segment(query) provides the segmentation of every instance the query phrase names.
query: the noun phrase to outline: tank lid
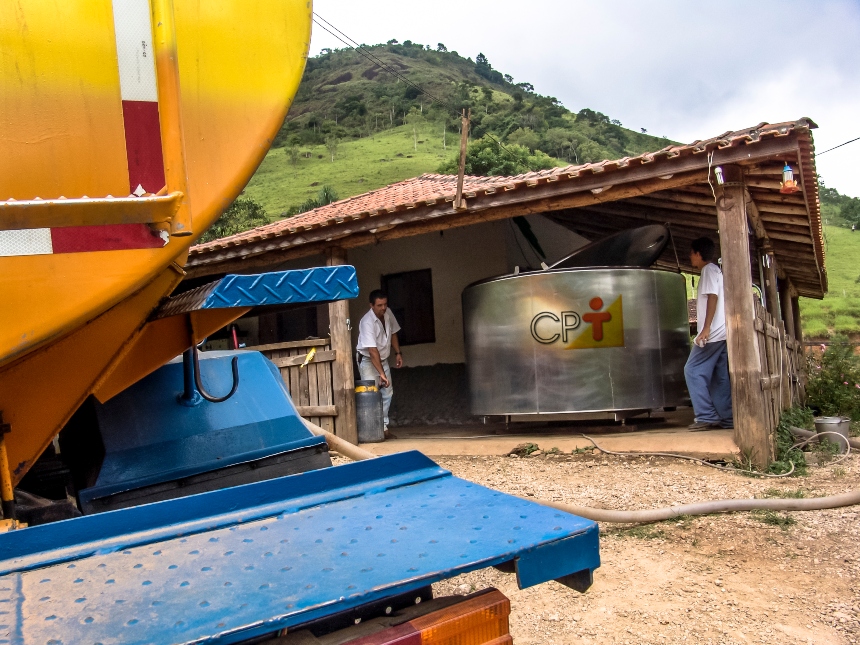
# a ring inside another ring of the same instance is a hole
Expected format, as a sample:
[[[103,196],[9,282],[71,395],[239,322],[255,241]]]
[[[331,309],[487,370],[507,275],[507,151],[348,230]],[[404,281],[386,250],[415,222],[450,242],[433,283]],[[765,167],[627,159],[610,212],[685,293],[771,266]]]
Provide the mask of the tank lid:
[[[669,231],[664,225],[649,225],[623,231],[599,240],[578,249],[549,267],[551,269],[598,267],[649,267],[659,258],[669,241]]]

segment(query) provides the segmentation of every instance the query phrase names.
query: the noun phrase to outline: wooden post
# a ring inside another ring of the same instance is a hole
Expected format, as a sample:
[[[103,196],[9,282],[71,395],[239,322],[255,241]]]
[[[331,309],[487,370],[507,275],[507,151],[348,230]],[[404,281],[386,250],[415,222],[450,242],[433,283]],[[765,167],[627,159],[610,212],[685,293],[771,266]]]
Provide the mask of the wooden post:
[[[766,297],[766,307],[769,314],[773,317],[775,326],[781,321],[781,313],[779,303],[779,298],[777,284],[777,276],[774,252],[769,240],[765,240],[762,249],[762,262],[764,269],[763,281]]]
[[[455,199],[454,204],[454,209],[459,210],[463,205],[463,201],[462,197],[463,189],[465,166],[467,148],[468,134],[470,123],[471,109],[467,112],[464,108],[462,112],[460,150],[458,174]]]
[[[798,335],[795,325],[795,315],[793,294],[796,293],[789,277],[784,275],[779,281],[779,291],[782,314],[786,335],[791,343],[798,343]],[[789,405],[803,400],[802,393],[805,386],[803,382],[803,375],[805,371],[801,364],[805,355],[802,345],[792,345],[787,354],[790,360],[788,377],[789,381],[790,395]]]
[[[803,335],[799,303],[799,299],[795,291],[792,286],[792,296],[790,299],[794,324],[795,339],[798,343],[797,360],[801,361],[805,360],[806,353],[803,343]],[[797,392],[800,398],[800,403],[804,405],[806,397],[806,383],[807,385],[806,370],[797,365],[796,372],[798,380]]]
[[[796,340],[802,343],[803,337],[802,327],[800,314],[799,299],[795,294],[791,298],[791,304],[794,323],[794,331]]]
[[[796,331],[794,325],[793,301],[791,295],[791,286],[788,278],[779,280],[779,292],[782,318],[785,324],[786,332],[789,337],[796,339]]]
[[[337,412],[335,419],[335,435],[353,444],[358,444],[355,401],[353,364],[348,301],[340,300],[329,304],[331,348],[337,353],[332,368],[332,379],[333,397]],[[326,262],[328,266],[347,264],[346,250],[339,247],[331,247],[326,250]]]
[[[736,166],[724,166],[722,170],[726,182],[717,188],[717,209],[724,280],[725,310],[728,354],[732,387],[734,426],[734,440],[741,450],[758,468],[766,468],[772,458],[772,443],[766,417],[761,379],[762,375],[761,364],[754,327],[755,314],[751,288],[751,270],[747,215],[742,170]]]

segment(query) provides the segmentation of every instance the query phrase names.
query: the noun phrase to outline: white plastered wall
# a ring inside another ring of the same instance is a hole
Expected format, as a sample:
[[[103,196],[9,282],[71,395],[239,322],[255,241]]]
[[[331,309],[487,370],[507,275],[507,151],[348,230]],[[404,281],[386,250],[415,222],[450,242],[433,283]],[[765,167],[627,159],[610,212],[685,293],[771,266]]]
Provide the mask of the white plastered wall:
[[[371,290],[379,288],[382,275],[430,268],[432,273],[433,298],[436,342],[405,347],[403,351],[405,364],[410,367],[443,363],[463,363],[465,359],[463,337],[461,295],[464,288],[472,282],[505,273],[507,268],[506,246],[504,236],[505,222],[493,222],[410,237],[384,242],[377,245],[349,249],[348,262],[357,268],[360,291],[359,298],[350,302],[350,312],[353,323],[353,343],[357,338],[357,323],[369,308],[367,297]]]
[[[367,295],[374,289],[379,288],[383,275],[431,268],[436,342],[404,347],[405,364],[410,367],[448,363],[465,363],[461,295],[464,288],[475,281],[512,272],[514,267],[539,266],[539,260],[512,220],[502,220],[393,240],[348,250],[348,263],[356,267],[360,291],[358,298],[350,301],[350,315],[353,331],[353,347],[357,339],[358,322],[368,309]],[[540,215],[531,215],[526,218],[546,255],[548,265],[553,263],[589,241]],[[268,267],[268,271],[309,268],[326,264],[323,256],[316,255]]]

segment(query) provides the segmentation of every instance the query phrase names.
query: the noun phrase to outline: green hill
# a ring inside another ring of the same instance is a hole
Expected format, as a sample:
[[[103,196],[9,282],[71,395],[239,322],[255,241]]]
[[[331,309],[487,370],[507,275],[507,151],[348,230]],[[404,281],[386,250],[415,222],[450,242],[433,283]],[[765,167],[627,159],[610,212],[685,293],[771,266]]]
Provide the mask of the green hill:
[[[293,165],[285,148],[272,148],[243,193],[262,205],[272,218],[279,219],[290,208],[317,194],[320,186],[330,186],[341,199],[428,172],[434,172],[453,150],[452,144],[457,145],[456,133],[447,135],[447,152],[443,146],[441,131],[434,133],[423,127],[419,129],[417,144],[410,126],[398,126],[362,139],[339,142],[334,162],[324,145],[306,145],[301,148],[302,155]]]
[[[558,165],[613,159],[662,148],[670,141],[623,128],[620,122],[587,108],[574,114],[553,97],[538,95],[528,82],[514,83],[514,79],[494,69],[482,54],[473,60],[445,50],[441,44],[431,49],[413,42],[392,42],[367,48],[384,66],[371,62],[354,50],[327,51],[309,60],[296,99],[262,166],[249,183],[244,195],[260,202],[272,219],[284,216],[287,210],[316,194],[319,185],[329,185],[343,198],[426,172],[434,172],[456,154],[459,136],[458,110],[472,109],[472,138],[490,135],[510,146],[521,145],[533,152],[540,150],[554,158]]]
[[[829,290],[823,300],[801,299],[801,312],[804,335],[809,338],[826,338],[836,333],[847,334],[860,333],[860,269],[856,260],[860,255],[860,232],[853,233],[848,229],[835,226],[825,226],[826,258],[829,286]]]

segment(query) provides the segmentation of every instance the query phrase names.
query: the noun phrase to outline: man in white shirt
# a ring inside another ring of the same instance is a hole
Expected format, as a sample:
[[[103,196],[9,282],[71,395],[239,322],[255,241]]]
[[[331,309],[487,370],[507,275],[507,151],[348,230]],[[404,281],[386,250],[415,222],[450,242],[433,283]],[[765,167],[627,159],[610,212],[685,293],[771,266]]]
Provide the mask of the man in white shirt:
[[[695,422],[688,427],[692,430],[706,430],[716,428],[733,428],[732,404],[728,365],[722,270],[715,262],[715,244],[710,238],[700,238],[691,242],[690,263],[701,272],[697,293],[697,333],[691,353],[685,367],[685,376],[695,415]]]
[[[357,348],[360,375],[363,380],[376,380],[382,396],[385,432],[388,434],[389,412],[393,391],[389,361],[389,356],[393,347],[395,355],[395,368],[402,367],[402,358],[397,333],[401,329],[393,314],[388,308],[387,294],[381,290],[374,290],[369,294],[370,308],[360,321]]]

